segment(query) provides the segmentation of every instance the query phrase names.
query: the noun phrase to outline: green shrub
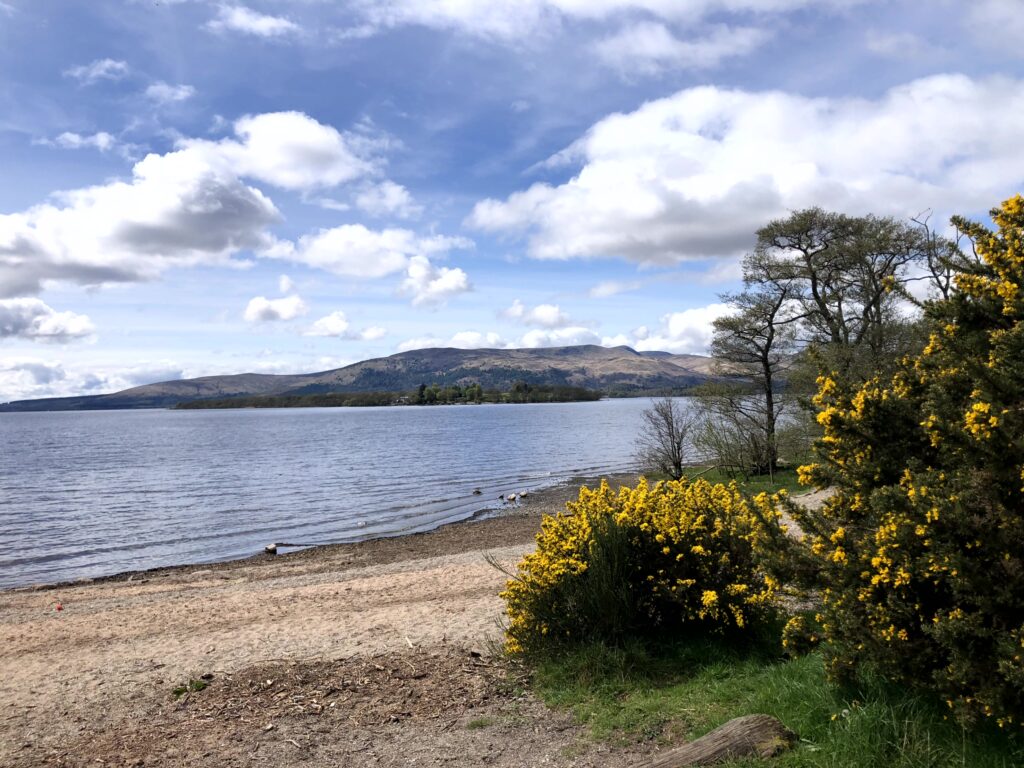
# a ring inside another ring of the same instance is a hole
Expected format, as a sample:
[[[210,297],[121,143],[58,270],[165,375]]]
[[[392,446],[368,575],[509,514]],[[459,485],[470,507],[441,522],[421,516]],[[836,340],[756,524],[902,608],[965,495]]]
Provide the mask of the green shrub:
[[[801,469],[805,479],[821,487],[833,485],[836,492],[819,513],[794,512],[807,533],[805,556],[814,563],[824,590],[823,628],[831,672],[842,676],[873,667],[895,681],[932,688],[961,720],[989,719],[1004,727],[1024,720],[1024,426],[1024,198],[1016,196],[991,214],[1000,229],[996,234],[964,221],[957,222],[973,239],[980,263],[959,275],[951,297],[927,306],[930,342],[918,357],[904,360],[893,375],[850,390],[836,376],[819,378],[818,419],[826,433],[817,446],[818,463]]]
[[[567,505],[567,513],[543,519],[537,550],[524,558],[502,594],[508,609],[507,649],[514,653],[529,653],[563,642],[615,641],[685,628],[715,632],[745,630],[771,616],[776,585],[761,569],[758,553],[778,523],[767,495],[748,501],[736,487],[683,479],[649,485],[644,479],[634,488],[621,488],[617,494],[604,482],[597,490],[582,488],[578,500]]]

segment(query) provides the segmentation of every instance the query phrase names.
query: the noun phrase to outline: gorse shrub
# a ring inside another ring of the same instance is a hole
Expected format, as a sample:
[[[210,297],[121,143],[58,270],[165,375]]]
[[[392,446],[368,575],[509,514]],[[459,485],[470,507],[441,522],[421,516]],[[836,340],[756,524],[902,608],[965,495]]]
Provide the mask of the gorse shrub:
[[[959,274],[950,298],[926,306],[930,338],[920,355],[905,359],[892,376],[850,389],[832,376],[821,376],[816,401],[825,433],[817,447],[818,463],[801,469],[804,479],[821,487],[833,485],[837,491],[818,514],[793,510],[807,534],[805,555],[814,563],[823,592],[822,628],[832,673],[842,675],[872,666],[893,679],[936,689],[960,720],[990,719],[1002,726],[1021,723],[1024,711],[1024,292],[1024,198],[1017,196],[992,213],[998,232],[960,220],[956,222],[972,239],[979,261]]]
[[[560,643],[601,640],[614,642],[670,630],[677,633],[684,628],[714,632],[743,631],[771,617],[776,584],[760,568],[759,552],[780,525],[771,500],[764,493],[751,502],[734,486],[714,485],[702,480],[690,483],[685,479],[649,485],[643,478],[636,488],[622,488],[616,493],[605,482],[597,489],[581,488],[578,500],[567,504],[567,513],[544,517],[535,552],[525,556],[502,595],[508,608],[507,649],[515,653],[531,653]]]

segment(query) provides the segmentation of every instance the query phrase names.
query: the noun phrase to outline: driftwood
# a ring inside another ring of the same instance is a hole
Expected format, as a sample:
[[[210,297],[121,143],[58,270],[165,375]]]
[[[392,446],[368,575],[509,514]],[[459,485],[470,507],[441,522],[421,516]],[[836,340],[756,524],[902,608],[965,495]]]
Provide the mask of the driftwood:
[[[706,766],[746,757],[773,757],[791,746],[797,737],[772,716],[756,714],[733,719],[698,739],[655,756],[653,760],[645,764],[647,768],[683,768],[687,766]]]

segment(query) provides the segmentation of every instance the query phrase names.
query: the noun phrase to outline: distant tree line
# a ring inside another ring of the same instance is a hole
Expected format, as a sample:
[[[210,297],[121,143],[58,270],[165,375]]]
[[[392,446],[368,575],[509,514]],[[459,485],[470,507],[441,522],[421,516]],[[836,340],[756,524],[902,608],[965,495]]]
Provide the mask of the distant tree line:
[[[314,394],[249,396],[197,400],[176,404],[175,409],[272,408],[313,407],[359,407],[405,405],[433,405],[499,403],[529,403],[594,401],[602,398],[602,393],[580,387],[536,384],[518,381],[507,391],[485,389],[478,383],[444,386],[422,384],[412,392],[318,393]]]

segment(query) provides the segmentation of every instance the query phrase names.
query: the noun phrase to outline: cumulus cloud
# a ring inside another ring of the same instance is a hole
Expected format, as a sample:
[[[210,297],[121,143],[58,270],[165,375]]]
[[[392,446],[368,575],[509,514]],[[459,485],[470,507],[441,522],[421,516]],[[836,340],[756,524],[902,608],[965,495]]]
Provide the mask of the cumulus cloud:
[[[461,331],[446,339],[430,336],[426,336],[409,339],[397,345],[397,351],[401,352],[419,349],[449,347],[464,349],[508,348],[508,343],[499,334],[491,332],[485,333],[474,331]]]
[[[281,240],[262,252],[265,257],[290,260],[346,277],[363,278],[378,278],[397,273],[407,268],[414,257],[423,257],[425,261],[432,255],[445,253],[453,249],[472,247],[473,242],[461,237],[432,236],[420,237],[410,230],[398,229],[371,230],[361,224],[346,224],[300,237],[297,243]]]
[[[281,293],[284,294],[292,293],[295,289],[294,281],[287,275],[281,275],[278,280],[278,288]]]
[[[152,84],[146,88],[145,94],[149,99],[161,104],[167,104],[181,102],[191,98],[195,95],[196,90],[193,86],[185,84],[172,85],[161,81]]]
[[[529,331],[522,336],[515,345],[520,348],[533,348],[567,346],[589,344],[599,345],[603,342],[601,337],[591,329],[580,326],[568,326],[570,327],[538,329]]]
[[[279,219],[278,211],[269,199],[228,172],[213,167],[192,153],[181,151],[149,156],[134,165],[131,181],[119,181],[60,194],[54,203],[43,203],[20,213],[0,215],[0,297],[37,293],[46,280],[65,280],[84,285],[151,280],[168,267],[225,262],[236,251],[266,244],[265,228]]]
[[[227,259],[241,250],[267,250],[273,243],[267,228],[281,219],[278,210],[263,192],[241,180],[253,179],[292,190],[331,186],[372,171],[375,162],[369,156],[377,145],[363,137],[349,137],[299,112],[246,116],[235,123],[235,137],[218,141],[183,139],[171,153],[149,155],[134,165],[131,178],[57,194],[53,200],[19,213],[0,215],[0,298],[37,293],[45,280],[65,280],[84,285],[152,280],[168,267],[231,263]],[[402,271],[410,255],[435,252],[472,243],[463,239],[419,238],[400,230],[401,258],[384,273]],[[104,139],[76,137],[65,136],[67,146],[102,143]],[[325,258],[316,250],[317,237],[307,239],[310,258]]]
[[[235,32],[265,38],[278,38],[300,32],[300,27],[289,19],[260,13],[244,6],[220,5],[217,16],[205,25],[207,29],[216,32]]]
[[[142,362],[134,366],[112,370],[72,367],[49,360],[25,357],[21,358],[5,358],[0,361],[0,402],[21,399],[83,395],[117,391],[150,383],[180,379],[187,376],[183,368],[169,361]]]
[[[68,311],[60,312],[53,309],[40,300],[33,298],[17,298],[13,299],[0,300],[0,339],[17,339],[53,343],[66,343],[90,337],[94,333],[95,327],[87,316]]]
[[[95,60],[88,64],[76,66],[64,71],[63,75],[77,80],[83,85],[91,85],[101,80],[119,80],[125,77],[129,72],[128,64],[124,61],[106,58]]]
[[[308,312],[308,307],[301,297],[294,295],[276,299],[268,299],[262,296],[255,297],[250,300],[243,314],[244,319],[249,323],[287,321],[292,320]]]
[[[358,331],[352,328],[345,313],[339,310],[317,320],[310,328],[305,331],[303,335],[312,336],[333,337],[352,340],[375,340],[383,337],[387,333],[386,329],[376,326],[371,326]]]
[[[406,276],[400,287],[400,293],[411,297],[412,306],[437,306],[445,304],[449,299],[472,289],[467,275],[461,268],[438,267],[432,264],[426,256],[417,255],[410,258],[406,268]]]
[[[679,39],[662,23],[646,21],[633,24],[598,42],[595,49],[600,59],[624,75],[655,74],[668,69],[707,69],[717,67],[724,59],[747,56],[771,37],[768,31],[760,28],[713,25],[704,36],[683,40]]]
[[[422,213],[423,208],[415,203],[412,197],[406,188],[389,180],[366,188],[356,196],[355,203],[359,209],[373,216],[396,216],[400,218],[415,218]]]
[[[620,257],[647,264],[669,264],[691,259],[733,255],[750,247],[756,228],[788,211],[814,205],[857,214],[868,212],[903,216],[929,205],[942,213],[983,211],[1017,187],[1024,176],[1024,154],[1019,152],[1019,136],[1024,134],[1024,81],[1001,77],[979,79],[943,74],[896,87],[875,99],[811,98],[778,92],[749,92],[708,86],[688,89],[643,105],[637,111],[605,117],[563,154],[582,165],[576,175],[561,185],[538,183],[503,200],[488,199],[478,203],[466,223],[478,229],[527,237],[529,255],[536,258]]]
[[[713,321],[729,313],[730,309],[727,304],[715,303],[706,306],[670,313],[662,317],[660,327],[652,331],[643,326],[633,331],[633,347],[639,351],[667,351],[679,354],[707,354],[713,334]]]
[[[179,146],[203,157],[211,164],[231,169],[235,174],[263,181],[284,189],[303,190],[332,187],[374,172],[379,162],[371,154],[378,144],[353,134],[345,134],[300,112],[288,111],[245,116],[233,123],[235,137],[212,141],[201,139],[190,139],[179,142]]]
[[[422,336],[409,339],[397,345],[397,351],[408,351],[414,349],[449,347],[464,349],[493,348],[498,349],[514,349],[555,347],[585,344],[603,344],[605,340],[589,328],[574,326],[560,329],[536,329],[527,332],[519,338],[507,339],[494,332],[460,331],[447,338],[432,336]]]
[[[562,311],[558,305],[548,304],[541,304],[528,309],[520,300],[516,299],[513,304],[501,313],[504,317],[515,320],[529,326],[533,326],[550,329],[561,328],[569,325],[571,321],[568,315]]]

